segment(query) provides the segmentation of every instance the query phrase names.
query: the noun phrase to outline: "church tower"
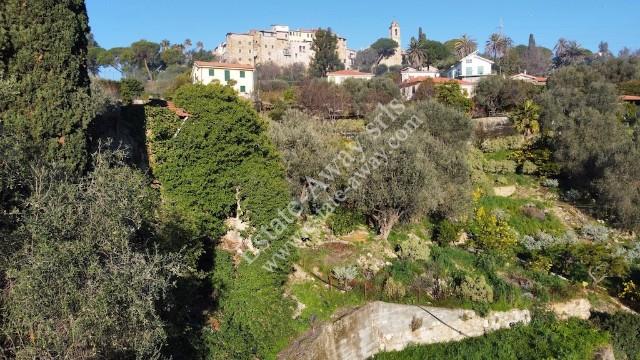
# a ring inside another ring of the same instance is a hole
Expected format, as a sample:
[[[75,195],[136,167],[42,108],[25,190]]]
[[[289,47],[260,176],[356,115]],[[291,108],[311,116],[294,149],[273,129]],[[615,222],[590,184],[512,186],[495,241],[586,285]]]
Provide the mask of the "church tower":
[[[390,34],[389,38],[390,38],[398,43],[399,49],[402,49],[401,42],[400,27],[398,23],[394,20],[391,24],[389,28],[389,34]]]
[[[380,62],[388,66],[402,65],[402,55],[401,34],[400,25],[394,20],[389,27],[389,38],[395,41],[398,45],[398,46],[394,55],[384,59]]]

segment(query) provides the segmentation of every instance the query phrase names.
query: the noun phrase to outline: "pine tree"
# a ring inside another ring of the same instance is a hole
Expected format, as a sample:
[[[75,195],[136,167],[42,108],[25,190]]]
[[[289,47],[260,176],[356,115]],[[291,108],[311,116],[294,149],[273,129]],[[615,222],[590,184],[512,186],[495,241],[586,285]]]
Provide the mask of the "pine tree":
[[[343,69],[344,65],[340,60],[337,53],[337,36],[331,32],[331,29],[320,29],[316,32],[312,47],[315,55],[310,65],[311,74],[316,77],[325,77],[328,72]]]
[[[55,163],[71,176],[78,176],[86,164],[86,142],[84,130],[91,118],[90,93],[90,84],[87,67],[87,36],[89,29],[86,8],[83,0],[30,0],[27,7],[23,0],[4,0],[0,8],[0,14],[4,14],[6,37],[10,43],[10,47],[0,45],[0,50],[5,49],[1,57],[6,71],[1,76],[3,86],[10,83],[12,96],[0,103],[5,109],[0,114],[4,127],[2,136],[9,136],[16,142],[31,161]]]

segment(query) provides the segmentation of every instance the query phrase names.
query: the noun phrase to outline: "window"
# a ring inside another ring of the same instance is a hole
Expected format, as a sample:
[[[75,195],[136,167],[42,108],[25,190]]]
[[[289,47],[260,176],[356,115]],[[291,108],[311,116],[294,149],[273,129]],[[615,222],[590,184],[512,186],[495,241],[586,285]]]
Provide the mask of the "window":
[[[240,78],[245,78],[245,71],[240,71]]]
[[[466,59],[466,63],[469,64],[473,63],[472,62],[472,59]]]
[[[230,79],[230,70],[225,70],[224,77],[225,75],[225,81],[229,81]]]
[[[484,67],[482,66],[478,66],[477,73],[478,71],[478,75],[483,75],[484,73]]]
[[[471,67],[466,67],[466,76],[472,76],[473,74],[473,68]]]
[[[241,87],[240,85],[240,92],[242,93],[246,93],[246,88],[243,84]]]
[[[208,72],[210,77],[212,77],[216,74],[215,73],[214,69],[209,69]]]

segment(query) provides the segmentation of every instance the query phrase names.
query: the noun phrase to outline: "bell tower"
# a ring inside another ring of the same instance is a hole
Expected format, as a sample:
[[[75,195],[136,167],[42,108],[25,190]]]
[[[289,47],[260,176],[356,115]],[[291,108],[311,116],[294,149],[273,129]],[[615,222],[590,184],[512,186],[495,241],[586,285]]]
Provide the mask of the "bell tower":
[[[389,38],[395,41],[398,45],[394,54],[393,55],[382,60],[381,63],[388,66],[392,66],[401,65],[403,56],[402,52],[401,37],[401,33],[399,24],[394,20],[389,27]]]
[[[391,24],[389,28],[389,38],[390,38],[398,43],[398,48],[402,50],[401,41],[400,25],[394,20]]]

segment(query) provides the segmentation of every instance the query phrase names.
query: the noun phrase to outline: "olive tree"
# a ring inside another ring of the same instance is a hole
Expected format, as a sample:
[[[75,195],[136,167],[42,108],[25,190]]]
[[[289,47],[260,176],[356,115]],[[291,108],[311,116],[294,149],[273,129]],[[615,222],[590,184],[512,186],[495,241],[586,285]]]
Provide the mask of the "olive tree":
[[[470,176],[466,158],[466,143],[471,135],[470,124],[464,114],[440,104],[431,101],[416,104],[406,108],[393,119],[383,116],[388,113],[383,109],[374,112],[369,119],[368,129],[374,128],[373,124],[384,124],[383,130],[363,138],[362,143],[366,159],[349,182],[350,187],[355,189],[355,203],[377,228],[381,237],[386,239],[395,224],[401,221],[411,221],[428,215],[451,216],[455,215],[465,208],[470,192]]]
[[[15,253],[8,266],[5,291],[3,295],[4,321],[2,332],[7,338],[7,352],[18,358],[149,358],[158,356],[166,340],[164,325],[155,307],[171,284],[171,278],[180,267],[177,256],[157,252],[149,236],[154,226],[152,219],[155,197],[150,191],[147,178],[142,173],[123,166],[121,154],[116,156],[98,155],[95,160],[95,170],[85,177],[77,184],[57,179],[56,170],[34,169],[32,191],[23,225],[13,235],[21,238],[22,248]]]
[[[314,118],[297,110],[287,110],[281,120],[272,122],[269,128],[269,134],[273,142],[277,147],[284,162],[287,180],[293,195],[299,200],[307,197],[309,190],[309,178],[318,178],[326,166],[330,164],[337,153],[337,149],[332,143],[331,131],[328,125],[320,119]]]

